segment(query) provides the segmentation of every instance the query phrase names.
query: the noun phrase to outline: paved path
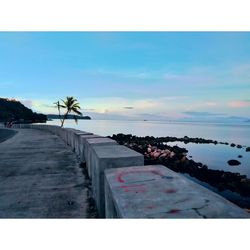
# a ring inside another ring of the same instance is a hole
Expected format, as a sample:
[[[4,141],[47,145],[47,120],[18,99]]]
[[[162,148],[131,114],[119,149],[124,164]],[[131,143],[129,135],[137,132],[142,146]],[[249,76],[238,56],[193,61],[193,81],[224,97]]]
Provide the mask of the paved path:
[[[85,187],[85,180],[75,154],[64,143],[60,138],[47,132],[38,130],[28,129],[20,129],[16,135],[0,144],[0,218],[83,218],[87,217],[87,190]]]
[[[7,129],[1,128],[1,125],[0,128],[0,143],[10,138],[16,134],[17,132],[14,130]]]

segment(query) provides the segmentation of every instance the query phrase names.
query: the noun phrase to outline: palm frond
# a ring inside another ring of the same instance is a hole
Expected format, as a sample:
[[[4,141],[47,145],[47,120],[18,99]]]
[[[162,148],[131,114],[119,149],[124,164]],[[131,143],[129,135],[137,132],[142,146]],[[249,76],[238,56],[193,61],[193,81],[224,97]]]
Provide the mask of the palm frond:
[[[78,110],[74,108],[72,108],[72,111],[75,113],[79,115],[82,115],[82,113]]]

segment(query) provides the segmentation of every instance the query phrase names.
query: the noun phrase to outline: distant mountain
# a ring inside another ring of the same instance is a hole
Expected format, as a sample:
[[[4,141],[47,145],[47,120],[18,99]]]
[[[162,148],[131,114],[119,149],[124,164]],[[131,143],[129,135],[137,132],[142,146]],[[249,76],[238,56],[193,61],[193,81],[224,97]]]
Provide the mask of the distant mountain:
[[[30,109],[26,107],[20,102],[14,99],[0,98],[0,122],[12,121],[25,123],[27,123],[46,122],[47,118],[47,116],[42,114],[39,114],[34,112]]]
[[[74,116],[76,117],[77,117],[77,119],[81,120],[83,119],[87,120],[91,120],[91,117],[87,116],[81,116],[75,115],[77,116],[73,115],[71,115],[69,114],[67,118],[68,119],[74,119]],[[52,114],[48,114],[47,117],[49,119],[60,119],[59,115]]]

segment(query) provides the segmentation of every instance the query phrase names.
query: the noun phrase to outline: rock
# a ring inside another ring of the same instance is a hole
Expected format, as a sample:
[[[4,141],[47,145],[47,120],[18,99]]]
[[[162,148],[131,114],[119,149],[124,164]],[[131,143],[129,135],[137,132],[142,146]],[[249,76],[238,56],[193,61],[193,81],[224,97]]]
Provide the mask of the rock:
[[[242,158],[242,155],[238,155],[238,158]]]
[[[247,147],[246,150],[246,152],[250,152],[250,147]]]
[[[168,156],[166,155],[168,154],[164,153],[162,154],[161,154],[159,158],[164,158]]]
[[[169,156],[171,158],[173,158],[175,155],[174,151],[173,153],[172,151]]]
[[[237,145],[237,148],[242,148],[242,146],[241,145]]]
[[[158,158],[159,157],[161,153],[157,152],[154,152],[153,155],[154,158]]]
[[[233,147],[237,146],[233,143],[229,146]]]
[[[230,166],[237,166],[241,164],[242,163],[237,160],[229,160],[228,163]]]

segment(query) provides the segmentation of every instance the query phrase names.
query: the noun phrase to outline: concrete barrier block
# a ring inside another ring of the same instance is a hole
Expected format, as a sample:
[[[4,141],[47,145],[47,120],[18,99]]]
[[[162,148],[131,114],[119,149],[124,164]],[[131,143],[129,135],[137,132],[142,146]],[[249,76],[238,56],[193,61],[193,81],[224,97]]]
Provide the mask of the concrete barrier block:
[[[64,141],[66,145],[67,143],[68,129],[64,128],[62,130],[62,138]]]
[[[74,140],[73,151],[75,151],[75,152],[79,157],[80,153],[80,148],[79,150],[80,144],[80,136],[85,135],[93,135],[93,133],[82,131],[78,131],[74,133]]]
[[[118,145],[118,143],[114,140],[107,138],[103,137],[105,138],[96,138],[86,139],[86,145],[84,153],[86,161],[86,164],[88,172],[90,178],[92,178],[91,168],[93,160],[92,161],[93,153],[93,147],[96,146],[114,145]]]
[[[20,124],[14,124],[10,127],[16,129],[20,129]]]
[[[58,136],[64,141],[65,141],[64,136],[65,132],[66,133],[64,128],[61,128],[57,130],[58,132]]]
[[[74,132],[78,130],[76,130],[71,128],[67,128],[65,129],[66,131],[66,144],[70,146],[71,146],[71,144],[73,140]]]
[[[99,138],[103,138],[102,136],[93,134],[91,135],[79,135],[79,140],[78,147],[78,151],[77,155],[78,154],[81,161],[82,162],[86,162],[85,156],[86,146],[86,140],[88,139]]]
[[[123,167],[136,166],[140,166],[144,164],[144,156],[124,146],[118,145],[112,145],[106,146],[93,146],[93,155],[91,164],[92,164],[91,168],[93,195],[96,202],[100,217],[105,217],[105,208],[104,187],[104,170],[106,169]]]
[[[76,130],[71,130],[70,133],[69,144],[71,147],[73,151],[75,151],[76,139],[76,134],[89,134],[87,133],[82,132],[84,131]]]
[[[160,165],[148,166],[124,168],[112,169],[105,170],[105,205],[107,218],[194,218],[250,218],[249,214],[242,209],[215,193],[188,179],[181,174],[176,173],[165,167]]]
[[[40,125],[39,124],[40,130],[46,130],[46,125],[44,124]],[[35,127],[34,124],[33,127]]]
[[[72,146],[72,145],[74,138],[74,133],[78,130],[72,129],[68,129],[67,142],[67,143],[71,148]]]
[[[69,130],[68,128],[62,128],[60,132],[60,136],[67,145],[68,141],[67,143],[68,140],[68,136]]]
[[[29,124],[20,124],[20,128],[24,129],[29,128]]]

